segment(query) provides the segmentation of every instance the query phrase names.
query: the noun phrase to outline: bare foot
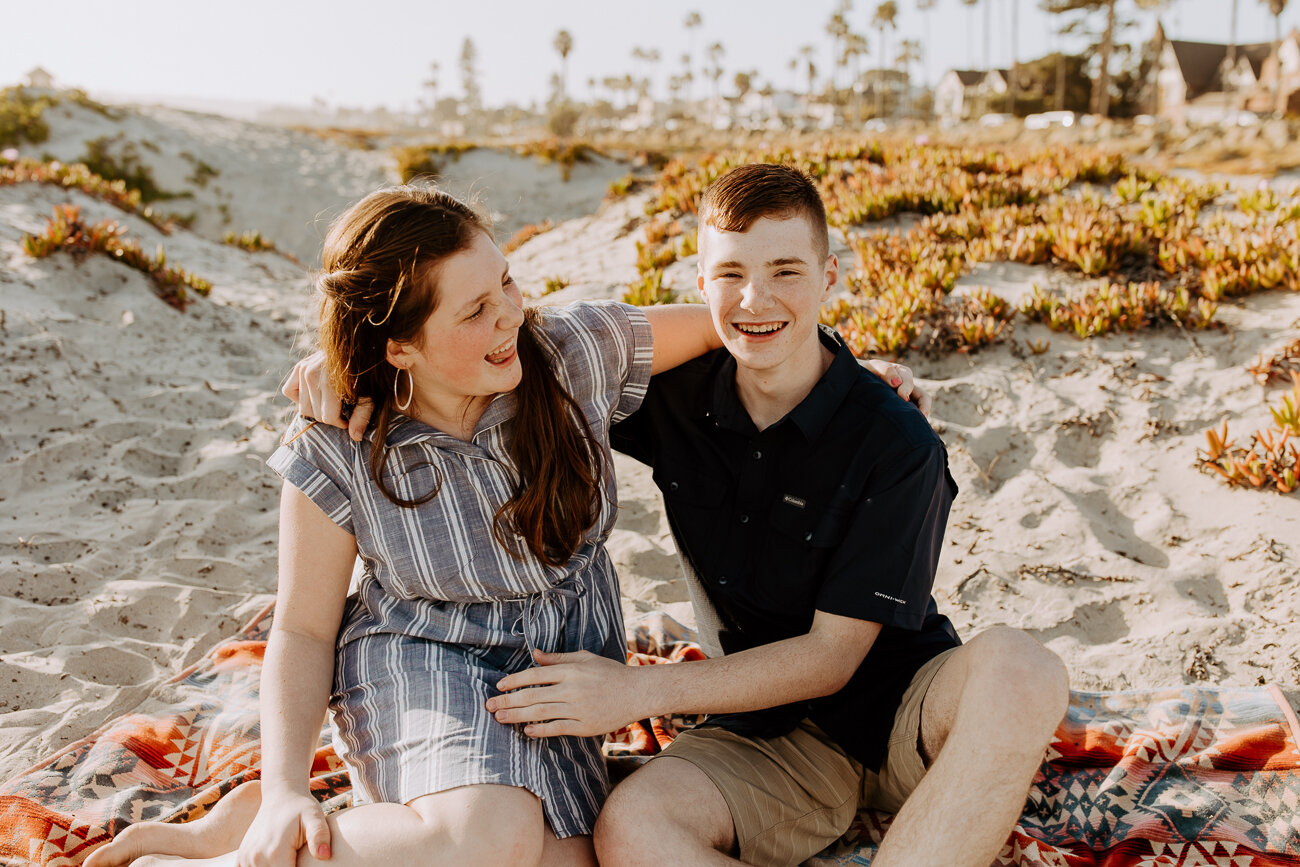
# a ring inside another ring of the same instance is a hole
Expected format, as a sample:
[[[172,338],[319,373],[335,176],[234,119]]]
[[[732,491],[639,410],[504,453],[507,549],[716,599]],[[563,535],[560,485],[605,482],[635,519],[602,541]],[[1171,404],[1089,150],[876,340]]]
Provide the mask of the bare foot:
[[[172,858],[153,858],[145,856],[178,856],[185,859],[209,859],[237,850],[260,805],[260,781],[250,781],[239,786],[220,800],[209,814],[195,821],[181,824],[143,822],[130,826],[108,843],[93,852],[84,863],[84,867],[122,867],[134,863],[141,867],[173,862]]]
[[[130,867],[178,867],[178,865],[188,865],[188,867],[236,867],[236,852],[231,852],[214,858],[193,859],[167,855],[151,855],[140,858],[132,862]]]

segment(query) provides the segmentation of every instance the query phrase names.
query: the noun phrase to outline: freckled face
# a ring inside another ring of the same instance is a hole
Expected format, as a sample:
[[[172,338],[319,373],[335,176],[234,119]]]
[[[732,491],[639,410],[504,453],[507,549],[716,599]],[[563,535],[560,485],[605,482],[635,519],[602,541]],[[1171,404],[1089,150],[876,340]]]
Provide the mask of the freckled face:
[[[438,294],[438,305],[422,327],[418,349],[407,349],[406,359],[415,384],[418,405],[439,415],[453,417],[451,410],[466,407],[466,400],[486,403],[489,397],[515,389],[523,377],[515,341],[523,321],[522,293],[508,271],[508,263],[487,234],[479,231],[470,247],[447,258],[434,272]]]
[[[809,224],[804,217],[781,219],[757,218],[745,232],[725,232],[705,224],[699,228],[700,261],[697,286],[712,312],[714,324],[726,347],[744,369],[771,371],[789,364],[806,364],[819,357],[817,330],[820,306],[837,280],[838,268],[836,256],[820,256]]]

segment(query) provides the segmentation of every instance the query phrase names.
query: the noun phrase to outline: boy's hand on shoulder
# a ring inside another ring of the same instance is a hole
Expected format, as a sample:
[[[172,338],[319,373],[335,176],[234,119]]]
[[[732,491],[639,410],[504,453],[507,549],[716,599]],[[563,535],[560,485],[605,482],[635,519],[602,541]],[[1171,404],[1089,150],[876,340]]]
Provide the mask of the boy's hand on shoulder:
[[[351,438],[359,442],[363,435],[373,410],[372,402],[368,399],[360,400],[345,418],[341,398],[329,384],[326,368],[324,351],[318,351],[296,363],[282,387],[282,394],[297,404],[299,413],[304,418],[348,430]]]
[[[648,715],[639,708],[645,698],[638,674],[644,670],[585,651],[570,653],[533,652],[538,666],[505,677],[497,684],[503,693],[488,700],[487,708],[500,723],[523,724],[525,734],[531,737],[545,737],[561,735],[590,736],[607,734]]]

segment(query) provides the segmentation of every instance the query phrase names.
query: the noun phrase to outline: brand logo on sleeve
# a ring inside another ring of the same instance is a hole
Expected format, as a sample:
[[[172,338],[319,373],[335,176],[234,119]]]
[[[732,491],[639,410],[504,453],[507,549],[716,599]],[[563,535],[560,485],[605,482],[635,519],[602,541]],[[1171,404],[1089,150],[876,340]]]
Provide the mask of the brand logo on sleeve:
[[[906,600],[888,595],[875,590],[874,595],[896,603],[902,605],[906,605]]]

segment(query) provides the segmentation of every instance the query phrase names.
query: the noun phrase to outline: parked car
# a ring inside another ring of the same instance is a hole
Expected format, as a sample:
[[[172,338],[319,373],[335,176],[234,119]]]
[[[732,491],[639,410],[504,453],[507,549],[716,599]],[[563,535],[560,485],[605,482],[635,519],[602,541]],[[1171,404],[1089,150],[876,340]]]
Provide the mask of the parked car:
[[[986,113],[979,118],[979,125],[983,127],[1000,127],[1014,121],[1014,116],[1006,113]]]
[[[1028,115],[1024,121],[1025,128],[1031,130],[1038,130],[1047,129],[1054,126],[1067,127],[1073,127],[1076,121],[1076,114],[1071,111],[1051,111]]]

